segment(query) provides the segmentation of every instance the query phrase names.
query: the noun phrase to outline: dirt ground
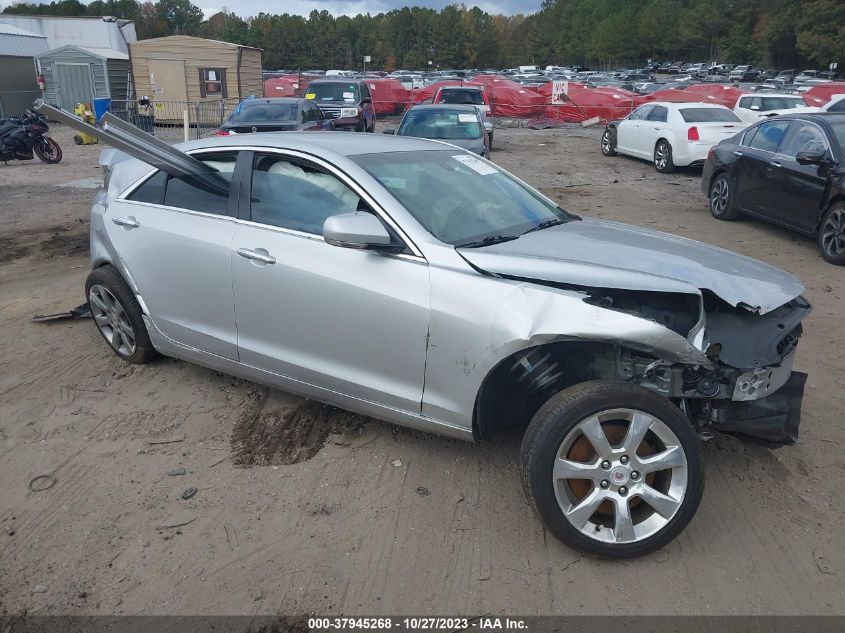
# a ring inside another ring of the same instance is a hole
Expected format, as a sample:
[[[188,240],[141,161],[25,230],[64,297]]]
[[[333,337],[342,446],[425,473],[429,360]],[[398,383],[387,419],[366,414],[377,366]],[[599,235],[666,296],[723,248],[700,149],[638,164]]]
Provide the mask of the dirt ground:
[[[478,446],[411,432],[171,359],[140,367],[124,364],[111,353],[89,320],[33,324],[32,315],[63,311],[82,302],[87,265],[87,217],[100,173],[96,163],[100,147],[74,147],[67,128],[54,131],[66,154],[59,166],[13,163],[0,169],[0,613],[77,614],[676,614],[845,614],[845,550],[840,533],[845,517],[843,306],[845,270],[823,263],[812,241],[751,220],[723,224],[711,218],[699,187],[700,169],[660,176],[645,162],[599,155],[600,128],[547,130],[497,129],[493,159],[578,213],[623,221],[699,239],[762,259],[801,277],[814,308],[799,347],[797,369],[809,372],[799,444],[776,450],[721,435],[704,445],[708,481],[700,511],[685,532],[665,549],[637,561],[616,562],[594,559],[568,549],[545,532],[523,495],[516,466],[520,437],[509,436]],[[28,484],[39,474],[56,478],[51,488],[36,492]],[[198,490],[189,500],[180,499],[188,487]]]

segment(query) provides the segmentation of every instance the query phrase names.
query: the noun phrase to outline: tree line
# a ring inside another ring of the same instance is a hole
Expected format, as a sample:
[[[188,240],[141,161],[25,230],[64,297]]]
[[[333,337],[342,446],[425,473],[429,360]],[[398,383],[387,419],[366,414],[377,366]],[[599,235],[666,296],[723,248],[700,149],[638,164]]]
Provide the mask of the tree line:
[[[18,3],[7,6],[3,13],[76,16],[107,15],[134,20],[139,39],[184,34],[223,40],[264,49],[263,62],[265,69],[360,69],[364,55],[371,55],[373,69],[500,68],[526,64],[636,65],[648,59],[747,63],[769,67],[826,67],[831,61],[845,63],[845,2],[841,0],[543,0],[535,14],[508,16],[488,13],[476,7],[454,4],[439,10],[410,6],[379,14],[333,17],[328,11],[312,11],[309,16],[261,13],[248,19],[224,10],[204,20],[202,11],[188,0],[96,0],[86,5],[77,0],[55,0],[49,4]]]

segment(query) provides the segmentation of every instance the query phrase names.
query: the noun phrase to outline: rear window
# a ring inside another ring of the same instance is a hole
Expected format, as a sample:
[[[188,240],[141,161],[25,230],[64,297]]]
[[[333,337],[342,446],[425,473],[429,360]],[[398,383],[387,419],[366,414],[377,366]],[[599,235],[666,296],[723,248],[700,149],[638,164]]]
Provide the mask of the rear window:
[[[298,107],[297,103],[262,103],[244,103],[229,117],[229,122],[264,122],[289,121],[297,119]]]
[[[441,93],[441,102],[451,104],[483,105],[484,103],[481,91],[477,90],[455,89],[443,89]]]
[[[454,140],[465,139],[476,139],[482,137],[482,127],[475,112],[466,112],[447,109],[421,109],[408,111],[399,129],[400,135],[434,139]]]
[[[729,122],[733,123],[742,121],[731,111],[726,109],[714,108],[686,108],[678,110],[686,123],[712,122]]]
[[[806,102],[800,97],[765,97],[762,99],[763,105],[762,110],[766,111],[788,109],[806,107]]]

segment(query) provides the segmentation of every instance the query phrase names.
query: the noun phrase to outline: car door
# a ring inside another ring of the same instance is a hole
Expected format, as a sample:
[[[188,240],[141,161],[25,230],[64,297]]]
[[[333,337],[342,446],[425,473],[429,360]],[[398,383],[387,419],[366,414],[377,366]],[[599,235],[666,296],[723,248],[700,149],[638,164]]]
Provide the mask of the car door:
[[[814,123],[803,121],[793,121],[789,127],[780,148],[772,159],[770,180],[775,203],[768,210],[768,214],[777,221],[796,229],[809,233],[815,230],[830,171],[829,167],[814,165],[800,165],[795,156],[800,152],[808,152],[827,155],[832,161],[833,156],[829,143],[822,128]]]
[[[737,205],[743,210],[768,217],[768,211],[776,201],[772,189],[770,178],[773,167],[772,163],[790,121],[778,119],[764,122],[749,129],[744,136],[739,148],[734,152],[736,158],[733,171]]]
[[[430,305],[428,265],[422,257],[412,254],[391,255],[330,245],[322,239],[322,227],[327,216],[359,210],[376,213],[389,228],[390,224],[360,187],[327,163],[293,154],[256,152],[251,177],[242,181],[248,191],[240,196],[249,207],[238,212],[246,217],[236,226],[231,254],[240,362],[345,395],[416,413],[421,409]]]
[[[158,171],[111,203],[107,209],[106,230],[128,275],[134,281],[146,310],[161,333],[181,344],[231,359],[237,359],[237,343],[231,273],[231,243],[234,232],[236,201],[230,193],[209,191]],[[193,154],[219,171],[224,183],[231,182],[238,152],[226,151]]]
[[[653,108],[652,104],[643,105],[617,124],[617,150],[628,154],[641,155],[637,147],[637,141],[641,125]]]
[[[667,130],[667,126],[668,110],[666,106],[655,105],[649,113],[646,119],[640,125],[639,134],[637,138],[637,147],[642,154],[649,157],[653,157],[657,141],[661,138],[666,138]]]

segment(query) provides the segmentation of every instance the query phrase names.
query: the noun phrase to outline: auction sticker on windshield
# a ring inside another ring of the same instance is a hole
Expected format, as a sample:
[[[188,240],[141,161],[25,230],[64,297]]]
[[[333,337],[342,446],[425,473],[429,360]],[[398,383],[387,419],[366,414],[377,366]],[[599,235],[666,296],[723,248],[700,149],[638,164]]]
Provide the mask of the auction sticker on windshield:
[[[316,93],[306,93],[305,96],[305,98],[311,100],[315,99],[316,95]]]
[[[463,114],[463,113],[458,115],[458,118],[459,122],[468,123],[476,122],[476,116],[472,114]]]
[[[486,175],[498,173],[496,169],[479,159],[469,155],[453,155],[452,158],[462,163],[481,175]]]

